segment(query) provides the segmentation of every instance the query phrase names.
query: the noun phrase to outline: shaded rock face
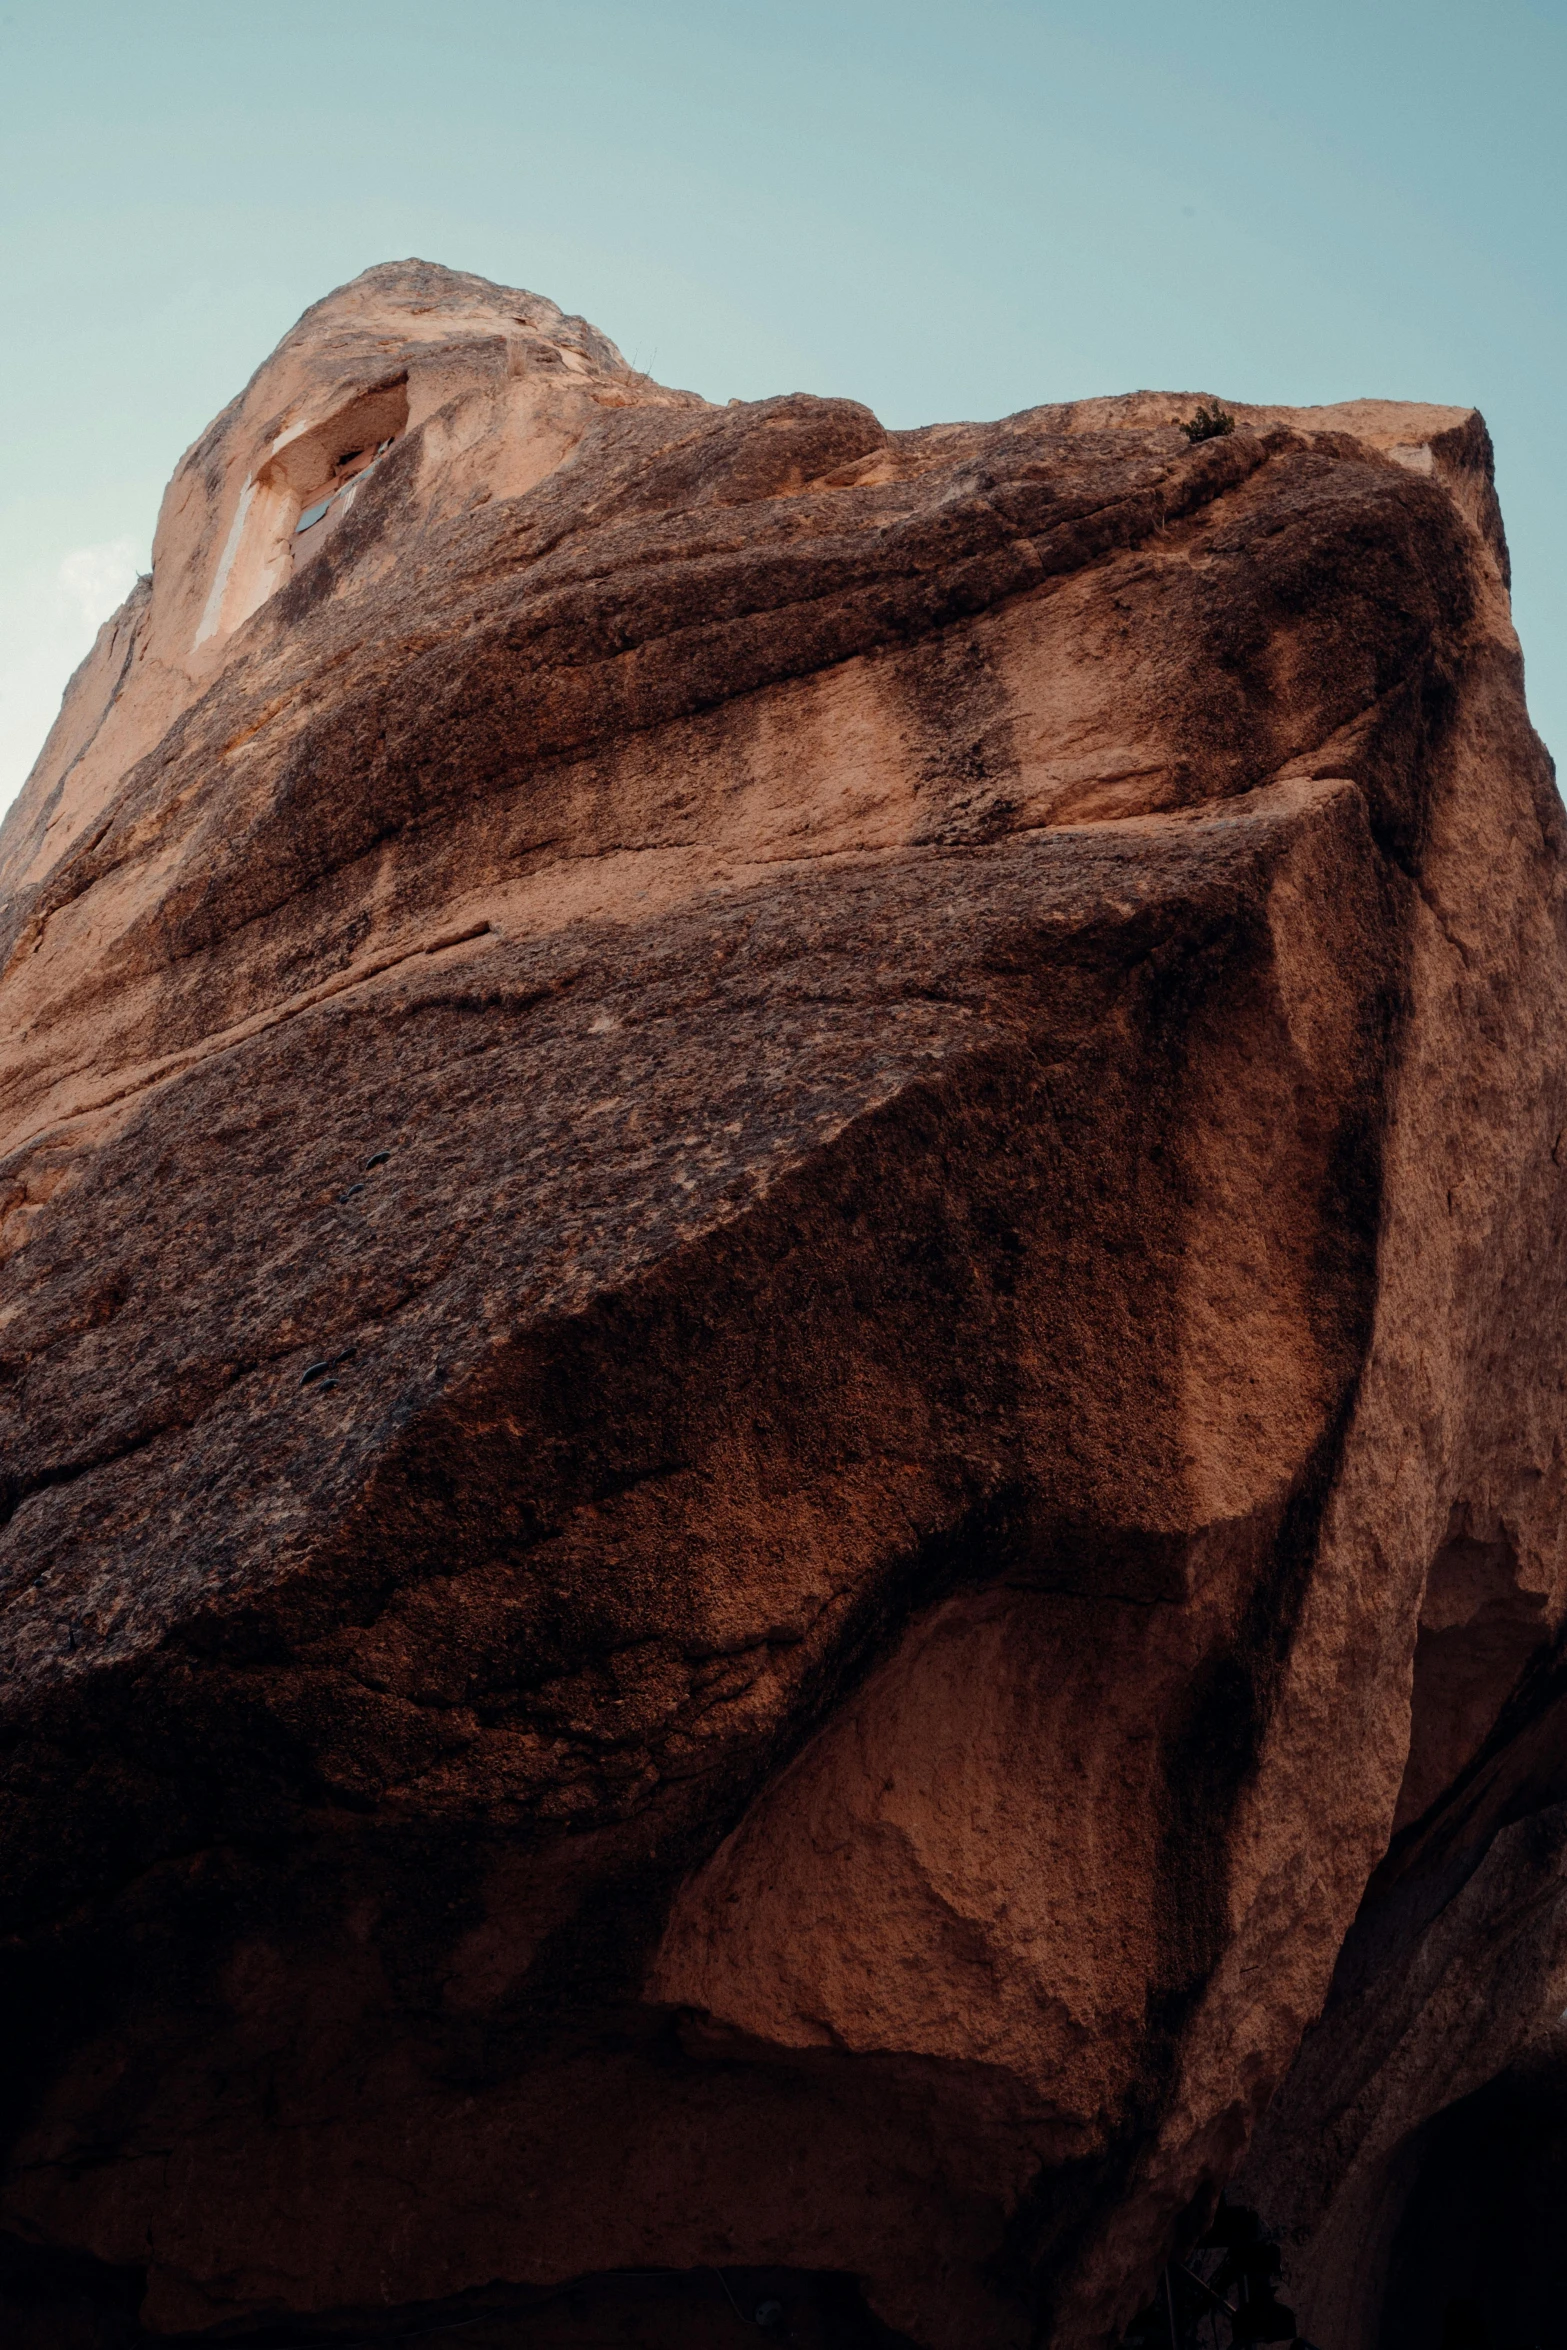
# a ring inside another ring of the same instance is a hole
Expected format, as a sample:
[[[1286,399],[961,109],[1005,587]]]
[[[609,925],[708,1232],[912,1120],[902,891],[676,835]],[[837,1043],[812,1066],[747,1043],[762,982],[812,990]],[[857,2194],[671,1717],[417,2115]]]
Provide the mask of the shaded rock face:
[[[1476,1713],[1489,1693],[1483,1733],[1426,1809],[1396,1833],[1342,1950],[1325,2009],[1264,2121],[1246,2167],[1247,2190],[1270,2210],[1284,2234],[1292,2284],[1311,2309],[1315,2333],[1349,2346],[1448,2340],[1454,2350],[1550,2339],[1560,2328],[1566,2282],[1560,2212],[1567,2152],[1567,1683],[1558,1649],[1537,1638],[1527,1666],[1506,1686],[1498,1674],[1499,1618],[1494,1597],[1475,1608],[1466,1679]],[[1407,1813],[1426,1790],[1428,1741],[1452,1736],[1455,1644],[1422,1630],[1416,1652],[1411,1753],[1399,1810]],[[1426,1594],[1445,1613],[1438,1558]],[[1434,1647],[1442,1677],[1427,1682],[1421,1666]]]
[[[1563,818],[1525,710],[1484,426],[1452,409],[1239,410],[1233,435],[1191,446],[1153,394],[893,435],[854,402],[792,397],[719,409],[635,375],[598,333],[535,297],[413,262],[372,271],[310,312],[176,472],[150,576],[102,635],[1,838],[0,1335],[8,2066],[1,2283],[19,2340],[366,2339],[418,2322],[497,2342],[716,2343],[757,2322],[809,2343],[1110,2343],[1242,2164],[1287,2242],[1304,2323],[1381,2324],[1365,2246],[1389,2269],[1449,2194],[1436,2116],[1526,2063],[1560,1976],[1554,1646],[1562,1619]]]

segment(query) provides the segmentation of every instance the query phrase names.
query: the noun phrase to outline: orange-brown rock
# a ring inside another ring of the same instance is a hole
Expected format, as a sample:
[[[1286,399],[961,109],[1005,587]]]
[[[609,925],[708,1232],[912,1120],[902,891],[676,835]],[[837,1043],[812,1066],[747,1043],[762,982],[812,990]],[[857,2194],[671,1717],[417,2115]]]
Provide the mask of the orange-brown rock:
[[[92,2345],[189,2335],[300,2343],[460,2324],[480,2343],[723,2344],[760,2311],[799,2344],[1107,2344],[1247,2161],[1303,2302],[1376,2334],[1365,2245],[1440,2227],[1446,2172],[1409,2187],[1440,2108],[1539,2069],[1567,1937],[1554,1904],[1551,1653],[1563,1616],[1563,816],[1524,702],[1486,434],[1473,413],[1381,403],[1236,413],[1233,433],[1189,442],[1190,401],[1145,394],[898,434],[848,400],[708,404],[635,375],[598,333],[534,297],[413,262],[372,271],[312,310],[178,468],[145,580],[85,664],[1,841],[0,1328],[8,2076],[1,2279],[18,2340]],[[1484,1983],[1491,2008],[1462,2059],[1444,2020]]]

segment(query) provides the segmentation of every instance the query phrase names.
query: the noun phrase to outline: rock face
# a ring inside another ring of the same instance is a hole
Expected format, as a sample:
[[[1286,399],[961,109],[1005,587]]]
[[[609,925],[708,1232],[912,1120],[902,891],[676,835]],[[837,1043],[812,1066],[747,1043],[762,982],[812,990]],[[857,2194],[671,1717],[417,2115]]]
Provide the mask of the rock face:
[[[1379,2338],[1381,2278],[1441,2237],[1465,2145],[1455,2099],[1548,2098],[1562,1969],[1563,1265],[1563,815],[1525,711],[1485,429],[1472,413],[1379,404],[1237,412],[1233,434],[1189,444],[1160,394],[894,434],[856,403],[799,396],[719,408],[636,376],[599,334],[538,298],[413,262],[372,271],[310,312],[175,473],[150,575],[102,635],[1,838],[0,1425],[4,1432],[5,2263],[14,2339],[88,2346],[203,2332],[282,2343],[463,2323],[469,2342],[723,2344],[761,2308],[799,2343],[1110,2343],[1236,2174],[1286,2235],[1303,2325],[1332,2350]]]

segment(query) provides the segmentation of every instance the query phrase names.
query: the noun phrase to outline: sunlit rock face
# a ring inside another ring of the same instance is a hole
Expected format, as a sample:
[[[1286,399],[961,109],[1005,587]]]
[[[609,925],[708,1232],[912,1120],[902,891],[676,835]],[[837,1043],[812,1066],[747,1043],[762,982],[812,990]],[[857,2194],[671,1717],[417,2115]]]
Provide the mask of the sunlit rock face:
[[[1523,701],[1485,429],[1472,413],[1386,404],[1235,412],[1233,432],[1189,440],[1192,399],[1147,393],[899,434],[843,399],[710,404],[657,386],[541,298],[413,262],[374,270],[311,310],[175,473],[150,575],[103,633],[0,840],[0,1338],[8,2065],[1,2286],[18,2339],[97,2346],[223,2329],[282,2343],[462,2321],[469,2343],[706,2345],[760,2320],[804,2344],[1109,2344],[1240,2168],[1285,2241],[1298,2306],[1381,2323],[1361,2254],[1435,2226],[1450,2173],[1414,2162],[1439,2109],[1525,2062],[1567,1949],[1552,1896],[1550,1663],[1562,1618],[1563,818]],[[1449,2016],[1491,2000],[1458,2073]]]

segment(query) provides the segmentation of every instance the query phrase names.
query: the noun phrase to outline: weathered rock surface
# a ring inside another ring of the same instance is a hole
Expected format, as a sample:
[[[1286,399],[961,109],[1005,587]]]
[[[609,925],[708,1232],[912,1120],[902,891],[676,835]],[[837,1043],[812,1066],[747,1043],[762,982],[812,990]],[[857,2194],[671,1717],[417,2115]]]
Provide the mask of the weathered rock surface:
[[[412,262],[373,271],[311,311],[175,474],[150,576],[101,637],[1,838],[0,1327],[8,2076],[1,2281],[20,2340],[367,2339],[416,2319],[485,2342],[719,2343],[773,2299],[796,2342],[1107,2343],[1248,2157],[1324,2350],[1378,2331],[1370,2267],[1442,2224],[1441,2110],[1554,2063],[1540,2036],[1563,1996],[1556,1640],[1563,1616],[1563,815],[1525,711],[1485,429],[1472,413],[1384,404],[1238,412],[1234,434],[1189,446],[1159,394],[894,434],[853,402],[795,397],[719,409],[636,376],[597,333],[536,298]]]

